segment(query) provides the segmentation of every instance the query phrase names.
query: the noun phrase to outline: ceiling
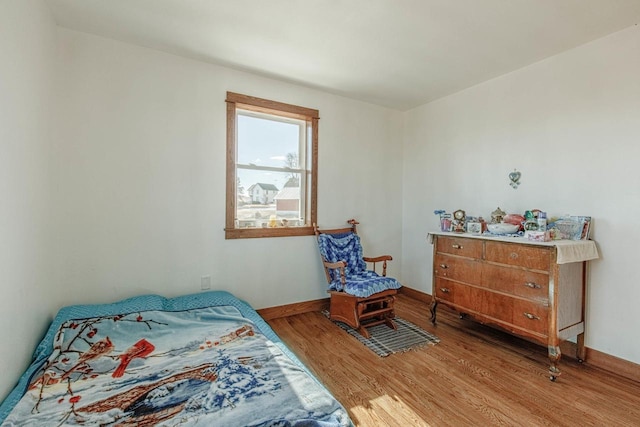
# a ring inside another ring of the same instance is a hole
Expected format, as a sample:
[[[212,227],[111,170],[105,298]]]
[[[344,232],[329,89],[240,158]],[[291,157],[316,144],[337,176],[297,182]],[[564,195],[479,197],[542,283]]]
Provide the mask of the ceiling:
[[[114,39],[319,89],[336,94],[399,110],[407,110],[525,66],[598,38],[636,24],[640,21],[640,0],[197,0],[47,0],[59,26]]]

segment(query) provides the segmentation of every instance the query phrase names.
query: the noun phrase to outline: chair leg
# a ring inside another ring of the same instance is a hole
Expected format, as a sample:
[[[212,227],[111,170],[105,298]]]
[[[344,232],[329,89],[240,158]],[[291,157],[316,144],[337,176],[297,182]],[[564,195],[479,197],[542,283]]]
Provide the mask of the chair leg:
[[[393,330],[397,330],[397,326],[393,320],[395,316],[394,304],[395,300],[395,292],[388,291],[383,295],[378,295],[374,298],[368,300],[355,297],[351,295],[340,292],[332,292],[331,297],[330,316],[331,320],[340,321],[347,324],[353,328],[364,337],[370,339],[370,334],[366,328],[380,324],[384,324]]]
[[[331,294],[330,309],[330,319],[332,320],[341,322],[346,324],[357,330],[361,325],[359,320],[359,316],[357,304],[357,298],[351,295],[339,292],[336,292]]]
[[[364,338],[369,339],[370,339],[370,335],[366,328],[362,325],[360,325],[357,329],[356,328],[357,332],[361,334]]]
[[[388,327],[392,329],[397,330],[397,326],[395,322],[391,319],[393,318],[387,318],[385,321],[385,323]]]

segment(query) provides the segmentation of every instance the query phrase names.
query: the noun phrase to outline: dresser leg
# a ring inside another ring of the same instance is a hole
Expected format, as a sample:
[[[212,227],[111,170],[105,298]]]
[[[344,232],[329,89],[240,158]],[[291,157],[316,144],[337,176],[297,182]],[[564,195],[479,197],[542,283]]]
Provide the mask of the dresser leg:
[[[579,363],[583,363],[586,358],[586,352],[584,342],[584,333],[582,333],[577,335],[576,357]]]
[[[429,308],[431,315],[431,321],[435,326],[436,322],[436,311],[438,303],[434,297],[429,307]]]
[[[550,360],[550,365],[549,372],[551,381],[555,381],[561,373],[558,367],[558,364],[561,358],[561,351],[559,346],[555,346],[549,345],[548,350],[548,356]]]

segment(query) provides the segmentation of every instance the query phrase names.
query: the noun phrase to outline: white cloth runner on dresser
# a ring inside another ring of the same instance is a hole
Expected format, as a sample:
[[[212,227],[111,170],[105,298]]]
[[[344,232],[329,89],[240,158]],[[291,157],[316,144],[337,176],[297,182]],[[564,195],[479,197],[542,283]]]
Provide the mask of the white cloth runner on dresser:
[[[578,241],[566,240],[558,240],[560,241],[548,242],[555,244],[557,248],[557,264],[563,264],[593,260],[599,258],[597,247],[595,242],[591,240],[582,240]]]

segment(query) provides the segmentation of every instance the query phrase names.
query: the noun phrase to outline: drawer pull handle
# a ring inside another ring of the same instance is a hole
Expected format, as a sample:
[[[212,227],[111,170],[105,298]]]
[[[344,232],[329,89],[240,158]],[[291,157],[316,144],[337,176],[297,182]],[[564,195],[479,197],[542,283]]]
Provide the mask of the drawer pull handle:
[[[443,269],[447,269],[448,267],[448,265],[444,264],[440,264],[440,267]]]
[[[446,293],[450,293],[450,289],[446,288],[440,288],[441,292]]]
[[[463,246],[458,244],[454,244],[451,246],[455,249],[463,249]]]
[[[528,282],[524,284],[527,287],[534,289],[539,289],[542,287],[536,283],[532,282]]]
[[[510,254],[510,258],[513,259],[517,259],[519,255],[517,253],[513,252]]]
[[[530,313],[524,312],[524,316],[531,320],[540,320],[540,317]]]

